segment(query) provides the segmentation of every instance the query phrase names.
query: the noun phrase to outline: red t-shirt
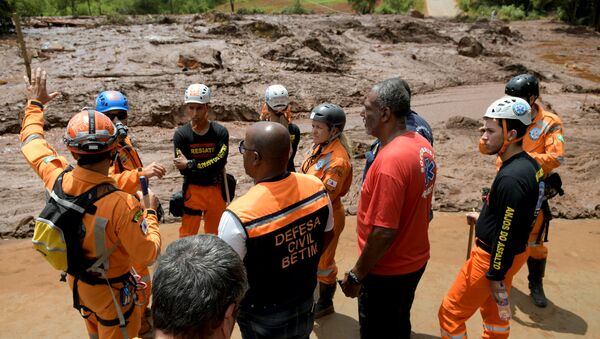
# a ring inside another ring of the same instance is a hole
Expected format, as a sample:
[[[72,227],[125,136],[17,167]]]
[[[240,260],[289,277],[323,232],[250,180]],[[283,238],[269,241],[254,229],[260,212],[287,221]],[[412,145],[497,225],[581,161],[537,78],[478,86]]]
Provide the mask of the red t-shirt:
[[[357,229],[359,249],[361,253],[374,226],[396,229],[397,233],[392,245],[370,272],[379,275],[399,275],[415,272],[423,266],[429,258],[429,243],[428,236],[429,214],[437,169],[434,153],[428,141],[416,132],[408,132],[397,137],[381,149],[368,173],[362,186],[357,215]]]

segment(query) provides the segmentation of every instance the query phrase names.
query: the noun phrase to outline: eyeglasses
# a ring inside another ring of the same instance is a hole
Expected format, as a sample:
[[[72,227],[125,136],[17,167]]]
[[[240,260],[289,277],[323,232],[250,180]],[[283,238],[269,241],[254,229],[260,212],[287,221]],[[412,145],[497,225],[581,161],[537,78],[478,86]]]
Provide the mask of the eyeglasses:
[[[113,111],[105,112],[104,114],[112,120],[114,120],[115,117],[121,120],[127,119],[128,113],[127,111],[123,110],[117,110]]]
[[[243,140],[241,140],[238,147],[240,153],[243,154],[247,151],[251,151],[257,153],[259,156],[260,158],[260,153],[255,149],[250,149],[245,147],[245,141]]]

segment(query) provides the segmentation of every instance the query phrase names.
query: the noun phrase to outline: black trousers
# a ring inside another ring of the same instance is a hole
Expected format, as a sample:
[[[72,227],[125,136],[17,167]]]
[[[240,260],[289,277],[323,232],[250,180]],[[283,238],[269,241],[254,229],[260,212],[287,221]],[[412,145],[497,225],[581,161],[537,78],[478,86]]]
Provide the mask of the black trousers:
[[[364,279],[363,286],[358,303],[359,311],[360,335],[362,339],[410,338],[411,333],[410,312],[414,298],[417,286],[425,270],[426,264],[422,268],[415,272],[403,275],[391,276],[385,276],[370,274]]]

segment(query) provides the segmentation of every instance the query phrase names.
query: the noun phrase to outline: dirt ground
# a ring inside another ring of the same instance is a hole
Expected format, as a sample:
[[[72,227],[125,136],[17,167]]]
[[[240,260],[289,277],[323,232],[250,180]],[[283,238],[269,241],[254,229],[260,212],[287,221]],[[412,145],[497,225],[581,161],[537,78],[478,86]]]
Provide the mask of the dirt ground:
[[[414,329],[423,339],[437,335],[436,309],[463,260],[466,237],[462,215],[448,212],[468,211],[477,206],[480,188],[490,184],[495,174],[493,157],[482,156],[477,150],[478,130],[485,107],[503,94],[503,84],[514,74],[533,71],[541,80],[541,102],[559,115],[565,124],[565,161],[559,169],[566,194],[551,201],[554,220],[547,287],[553,305],[542,311],[528,303],[524,273],[519,274],[513,296],[517,310],[512,337],[552,338],[595,337],[600,329],[598,318],[597,267],[600,199],[600,34],[550,21],[509,22],[480,20],[469,24],[455,20],[384,15],[245,16],[210,14],[206,15],[129,19],[128,24],[108,25],[101,19],[39,18],[25,23],[25,34],[33,66],[48,69],[50,90],[60,90],[63,97],[47,106],[47,139],[64,155],[68,154],[61,141],[64,126],[70,117],[84,106],[91,106],[99,90],[121,89],[130,100],[130,134],[139,147],[144,164],[156,161],[167,165],[168,173],[162,180],[153,180],[150,185],[164,203],[181,186],[181,177],[172,165],[172,138],[175,128],[184,122],[182,100],[184,89],[193,82],[204,82],[213,89],[212,115],[229,129],[231,150],[227,170],[238,178],[237,195],[245,193],[252,183],[243,172],[242,159],[235,146],[243,137],[245,128],[258,118],[258,108],[268,84],[283,83],[291,94],[294,119],[303,134],[295,162],[298,167],[310,146],[310,121],[305,118],[312,107],[324,101],[336,102],[347,111],[348,120],[345,131],[354,144],[354,184],[344,200],[349,220],[338,258],[344,270],[355,260],[354,221],[365,151],[373,138],[365,134],[361,113],[363,97],[375,82],[398,75],[410,82],[413,94],[412,107],[432,124],[439,167],[434,206],[437,215],[431,227],[432,257],[420,287],[414,309]],[[0,237],[7,240],[0,242],[0,337],[83,336],[83,329],[76,313],[70,309],[68,291],[31,249],[29,241],[13,239],[31,237],[33,219],[45,205],[42,183],[26,164],[18,148],[19,115],[24,107],[23,65],[14,37],[0,37],[0,178]],[[320,338],[357,338],[356,302],[337,296],[336,305],[341,313],[319,322],[314,334]],[[175,235],[175,225],[164,226],[168,240]],[[477,316],[470,328],[480,330]],[[179,221],[172,217],[166,217],[169,223]]]
[[[596,260],[600,238],[600,220],[570,220],[558,219],[553,222],[550,236],[551,241],[545,288],[550,301],[549,306],[543,310],[532,305],[528,296],[526,269],[520,271],[516,277],[511,297],[514,318],[511,324],[511,338],[596,338],[600,328],[598,313],[600,298],[595,287],[600,279],[600,262]],[[45,337],[82,338],[86,335],[82,320],[75,310],[71,308],[71,294],[67,285],[58,281],[58,272],[42,261],[31,247],[29,240],[18,240],[0,241],[0,334],[0,338],[40,338]],[[468,231],[463,214],[457,213],[437,212],[430,226],[431,258],[418,288],[412,312],[413,338],[425,339],[439,337],[437,311],[442,299],[465,259]],[[357,300],[346,298],[338,291],[335,296],[336,313],[316,321],[312,338],[327,339],[358,339]],[[355,217],[347,217],[347,223],[339,244],[336,256],[341,273],[351,268],[357,257]],[[165,246],[176,238],[178,224],[161,225]],[[469,334],[475,338],[481,333],[481,317],[476,313],[468,323]],[[241,338],[236,328],[235,339]]]

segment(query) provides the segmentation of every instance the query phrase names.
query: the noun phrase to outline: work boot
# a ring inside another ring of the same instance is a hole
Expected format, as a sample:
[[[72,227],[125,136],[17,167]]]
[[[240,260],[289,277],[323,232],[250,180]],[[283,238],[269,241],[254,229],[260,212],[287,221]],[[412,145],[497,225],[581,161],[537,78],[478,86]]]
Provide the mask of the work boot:
[[[536,259],[529,257],[527,263],[529,273],[528,277],[530,293],[534,304],[538,307],[543,308],[547,306],[548,302],[544,292],[543,285],[543,279],[545,271],[546,259]]]
[[[315,306],[315,319],[317,319],[330,314],[334,313],[333,297],[336,290],[336,284],[326,284],[319,282],[319,298]]]

